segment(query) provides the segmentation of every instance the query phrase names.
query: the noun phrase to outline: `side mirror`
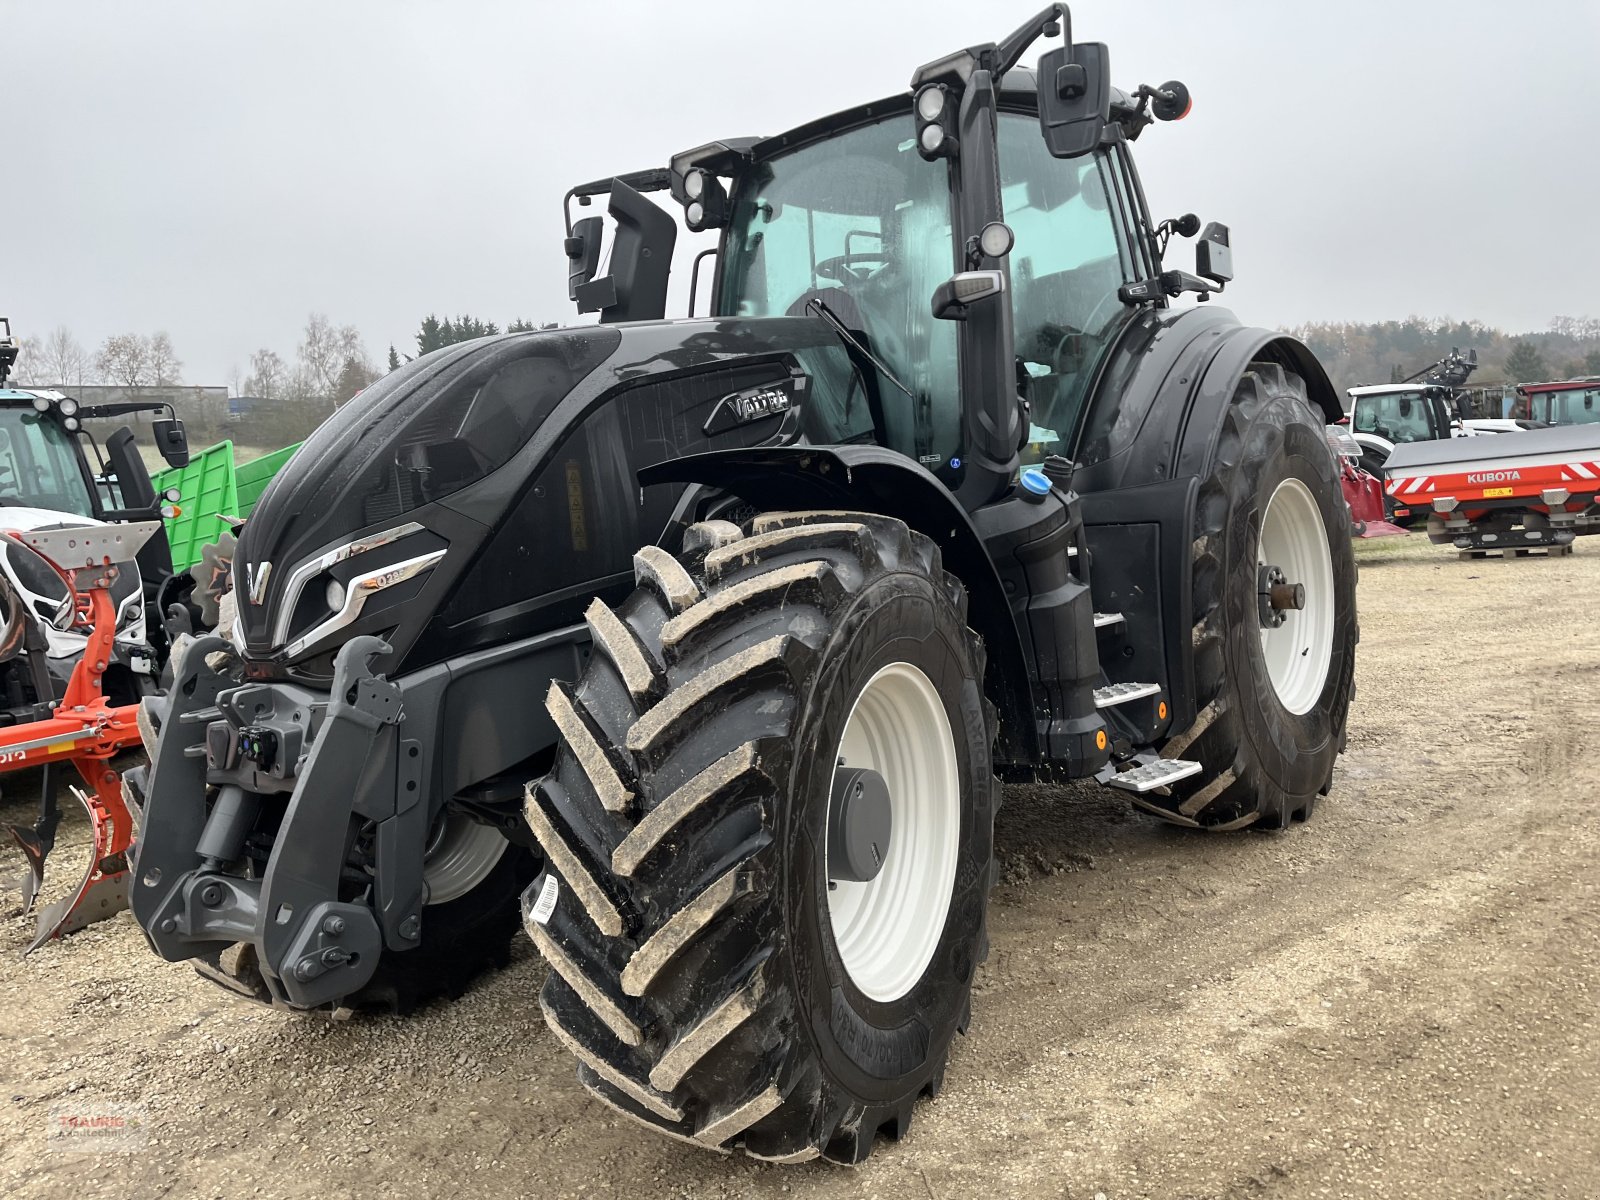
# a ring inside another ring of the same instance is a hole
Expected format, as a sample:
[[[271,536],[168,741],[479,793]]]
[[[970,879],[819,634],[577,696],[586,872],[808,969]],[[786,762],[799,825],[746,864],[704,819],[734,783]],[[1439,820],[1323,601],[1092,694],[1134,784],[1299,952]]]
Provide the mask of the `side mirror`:
[[[1234,279],[1229,228],[1219,222],[1211,222],[1206,225],[1196,246],[1196,274],[1220,284],[1224,284]]]
[[[612,182],[608,211],[615,225],[609,275],[591,280],[574,291],[579,312],[599,312],[602,324],[661,319],[665,316],[668,280],[678,224],[669,214],[618,178]]]
[[[1038,70],[1038,100],[1042,135],[1050,154],[1058,158],[1075,158],[1091,152],[1099,143],[1103,128],[1110,119],[1110,82],[1107,47],[1101,43],[1081,43],[1049,51],[1041,57]]]
[[[190,457],[185,426],[180,418],[175,417],[156,419],[151,424],[152,434],[157,450],[168,464],[173,467],[182,467],[187,465]]]
[[[576,300],[578,288],[592,279],[598,267],[603,231],[603,218],[597,215],[578,220],[573,227],[573,234],[564,240],[564,249],[569,261],[569,300]]]
[[[932,299],[932,315],[939,320],[965,320],[970,305],[1002,294],[1005,288],[1003,272],[996,270],[959,272],[937,288]]]

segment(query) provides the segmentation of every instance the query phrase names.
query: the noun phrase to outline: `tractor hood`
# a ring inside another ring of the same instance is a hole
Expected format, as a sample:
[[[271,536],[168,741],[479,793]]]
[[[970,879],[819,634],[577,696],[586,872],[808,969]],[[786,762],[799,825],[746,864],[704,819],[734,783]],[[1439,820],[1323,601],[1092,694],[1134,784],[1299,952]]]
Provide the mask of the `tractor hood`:
[[[306,441],[265,490],[240,537],[233,570],[238,616],[232,635],[256,673],[328,678],[336,649],[355,634],[378,634],[395,649],[387,668],[419,666],[462,651],[578,621],[587,598],[631,579],[631,554],[666,534],[682,484],[641,491],[633,475],[640,467],[697,450],[803,440],[870,438],[872,426],[863,388],[840,339],[819,319],[785,317],[669,321],[563,329],[486,338],[446,348],[401,367],[347,403]]]

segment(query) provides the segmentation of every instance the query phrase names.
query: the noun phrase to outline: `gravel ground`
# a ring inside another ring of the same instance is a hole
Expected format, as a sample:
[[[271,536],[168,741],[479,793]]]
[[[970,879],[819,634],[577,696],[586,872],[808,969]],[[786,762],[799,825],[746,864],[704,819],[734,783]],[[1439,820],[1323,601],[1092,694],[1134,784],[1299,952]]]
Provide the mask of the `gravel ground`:
[[[1156,825],[1096,788],[1009,788],[997,836],[1005,876],[992,908],[993,956],[978,978],[973,1033],[956,1047],[942,1097],[919,1107],[914,1130],[854,1171],[817,1164],[785,1168],[711,1155],[649,1136],[583,1093],[533,1002],[544,968],[530,947],[464,999],[409,1019],[312,1020],[254,1007],[151,955],[126,914],[17,961],[27,926],[13,911],[0,921],[0,1192],[8,1196],[483,1195],[930,1197],[1590,1197],[1600,1193],[1600,1051],[1593,1033],[1600,990],[1597,738],[1600,626],[1579,614],[1600,580],[1600,544],[1561,559],[1463,562],[1415,537],[1361,544],[1362,644],[1350,749],[1314,821],[1281,834],[1194,835]],[[69,1152],[49,1143],[53,1112],[101,1113],[118,1104],[143,1105],[148,1143],[131,1154]],[[25,819],[21,801],[0,805],[0,819]]]

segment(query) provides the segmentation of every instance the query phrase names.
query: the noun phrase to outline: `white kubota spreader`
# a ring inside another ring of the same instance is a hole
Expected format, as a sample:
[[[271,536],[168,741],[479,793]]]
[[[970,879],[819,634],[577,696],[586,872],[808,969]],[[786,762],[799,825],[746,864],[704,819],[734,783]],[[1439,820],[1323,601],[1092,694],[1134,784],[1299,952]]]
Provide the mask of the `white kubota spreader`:
[[[1600,532],[1600,424],[1530,430],[1491,437],[1421,442],[1396,446],[1386,465],[1387,494],[1415,510],[1427,510],[1429,539],[1477,557],[1492,552],[1522,553],[1543,547],[1552,555],[1569,553],[1575,536]]]

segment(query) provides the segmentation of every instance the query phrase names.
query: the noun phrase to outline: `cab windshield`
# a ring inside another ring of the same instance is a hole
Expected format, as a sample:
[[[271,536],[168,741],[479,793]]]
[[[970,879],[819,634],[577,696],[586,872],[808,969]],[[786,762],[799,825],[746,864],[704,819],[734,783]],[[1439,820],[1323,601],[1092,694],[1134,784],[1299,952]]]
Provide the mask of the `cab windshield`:
[[[41,508],[87,517],[94,517],[94,503],[71,438],[56,422],[30,409],[0,408],[0,506]]]
[[[1556,425],[1600,423],[1600,387],[1585,389],[1550,393],[1546,398],[1549,410],[1544,419]]]
[[[1428,401],[1421,392],[1356,397],[1353,422],[1356,432],[1371,433],[1395,443],[1434,440],[1440,435],[1433,430],[1429,417]]]
[[[961,454],[955,324],[931,317],[931,296],[953,271],[946,165],[924,161],[916,151],[911,116],[900,115],[817,142],[758,164],[735,184],[718,305],[721,315],[751,317],[816,315],[820,307],[837,317],[886,368],[875,379],[886,443],[936,470]],[[859,414],[840,409],[831,440],[847,440]]]

